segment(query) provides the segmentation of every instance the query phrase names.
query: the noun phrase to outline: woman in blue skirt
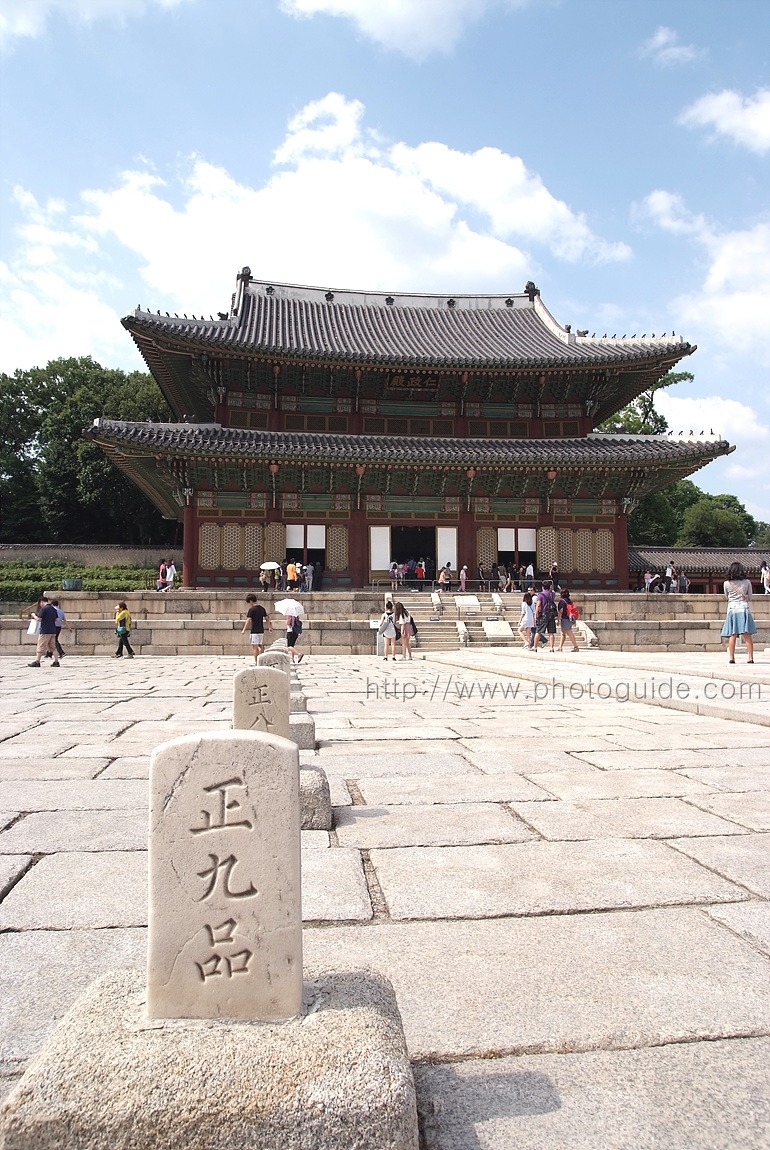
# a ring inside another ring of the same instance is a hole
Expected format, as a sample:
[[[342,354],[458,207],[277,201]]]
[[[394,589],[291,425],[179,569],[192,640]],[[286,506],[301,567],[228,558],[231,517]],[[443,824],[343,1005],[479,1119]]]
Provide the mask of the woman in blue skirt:
[[[728,570],[728,577],[724,584],[724,591],[727,598],[727,612],[721,635],[728,639],[729,662],[734,664],[736,640],[739,635],[744,639],[748,655],[748,663],[753,663],[753,636],[756,632],[756,626],[750,608],[752,593],[751,583],[746,576],[746,571],[740,563],[734,562]]]

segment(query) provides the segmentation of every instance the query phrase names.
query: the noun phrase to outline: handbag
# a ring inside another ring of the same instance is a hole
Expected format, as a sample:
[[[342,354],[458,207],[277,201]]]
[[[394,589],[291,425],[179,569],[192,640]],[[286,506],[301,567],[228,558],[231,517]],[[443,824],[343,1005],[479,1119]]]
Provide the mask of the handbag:
[[[27,635],[36,635],[40,633],[41,623],[40,619],[30,619],[29,624],[27,630]]]

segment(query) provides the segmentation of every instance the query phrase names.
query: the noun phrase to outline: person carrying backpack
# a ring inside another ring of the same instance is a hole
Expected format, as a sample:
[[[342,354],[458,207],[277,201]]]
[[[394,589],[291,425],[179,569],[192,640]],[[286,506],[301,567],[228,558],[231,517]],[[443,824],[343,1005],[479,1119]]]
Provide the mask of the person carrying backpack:
[[[569,636],[573,652],[580,651],[574,634],[573,627],[578,615],[577,609],[570,599],[569,591],[565,588],[560,593],[560,599],[557,606],[559,626],[561,632],[559,649],[560,653],[564,647],[565,641]]]
[[[543,581],[541,592],[537,595],[535,610],[535,628],[533,632],[534,648],[537,652],[540,644],[545,645],[547,639],[551,652],[555,652],[555,639],[557,627],[557,607],[551,581],[547,579]]]

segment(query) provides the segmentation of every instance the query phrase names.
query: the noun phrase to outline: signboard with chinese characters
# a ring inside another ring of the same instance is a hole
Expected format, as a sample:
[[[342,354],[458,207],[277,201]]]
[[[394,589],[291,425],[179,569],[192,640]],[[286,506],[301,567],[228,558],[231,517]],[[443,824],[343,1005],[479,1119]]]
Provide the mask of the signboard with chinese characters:
[[[276,1021],[298,1016],[301,1004],[302,980],[299,767],[297,745],[277,736],[241,731],[186,736],[158,747],[152,754],[150,784],[148,1016],[158,1018],[231,1018]]]

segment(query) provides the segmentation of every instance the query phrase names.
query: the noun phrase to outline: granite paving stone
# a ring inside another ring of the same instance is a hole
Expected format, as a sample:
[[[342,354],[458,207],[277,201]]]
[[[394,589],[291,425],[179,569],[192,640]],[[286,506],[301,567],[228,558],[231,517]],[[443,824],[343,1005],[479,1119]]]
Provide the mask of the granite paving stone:
[[[134,808],[148,810],[148,786],[141,780],[55,780],[46,781],[0,781],[0,808],[25,811],[42,810],[104,810]]]
[[[707,911],[712,918],[721,923],[765,953],[770,956],[770,902],[749,902],[745,903],[711,907]]]
[[[514,802],[513,807],[523,820],[549,840],[575,840],[613,838],[656,838],[665,839],[677,836],[732,834],[742,834],[742,828],[702,811],[677,798],[636,798],[632,799],[589,799],[574,801],[530,802]]]
[[[463,737],[462,744],[466,756],[477,768],[486,774],[502,774],[526,771],[527,775],[557,771],[586,771],[591,769],[586,763],[565,750],[553,750],[549,741],[544,739],[534,745],[523,743],[519,740],[482,738],[472,739]]]
[[[123,756],[114,759],[98,776],[101,780],[118,779],[149,779],[150,754],[131,757]]]
[[[709,788],[703,783],[674,772],[650,770],[571,772],[546,772],[536,774],[537,785],[553,793],[555,797],[566,800],[601,799],[643,797],[674,797],[709,793]],[[525,777],[531,773],[528,768],[520,768]]]
[[[128,967],[143,968],[146,963],[147,938],[145,929],[111,929],[107,930],[71,930],[57,931],[37,930],[3,935],[3,960],[0,964],[0,1060],[6,1064],[23,1064],[37,1053],[40,1044],[82,991],[99,975],[113,968]]]
[[[559,913],[626,907],[730,901],[741,899],[741,888],[697,865],[682,866],[682,857],[661,842],[607,839],[583,842],[535,842],[506,845],[404,848],[371,851],[371,860],[393,919],[450,918]]]
[[[302,915],[304,921],[366,921],[372,917],[372,909],[360,855],[356,850],[337,849],[333,850],[308,850],[302,856]]]
[[[373,806],[343,808],[338,811],[335,824],[339,845],[363,849],[386,847],[450,845],[498,842],[522,842],[534,838],[532,832],[498,803],[467,803],[453,804]]]
[[[12,885],[24,871],[31,861],[30,855],[24,856],[4,855],[0,852],[0,898],[6,895],[6,893]]]
[[[710,811],[724,819],[729,819],[748,829],[761,832],[770,830],[770,791],[760,792],[753,791],[734,794],[722,794],[691,798],[691,802],[704,811]]]
[[[23,817],[10,829],[0,833],[0,854],[74,852],[124,851],[145,850],[147,846],[148,818],[145,809],[130,810],[73,810],[32,813]]]
[[[585,1150],[766,1150],[770,1125],[770,1038],[679,1044],[640,1050],[535,1055],[415,1067],[415,1078],[425,1150]]]
[[[458,739],[460,735],[448,726],[434,727],[419,726],[411,727],[395,724],[386,728],[377,728],[377,739],[386,742],[406,743]],[[357,729],[338,730],[320,742],[320,746],[337,745],[344,745],[353,742],[361,742],[361,732]],[[371,731],[367,729],[367,734],[371,738]]]
[[[474,774],[419,777],[398,776],[394,778],[380,777],[359,777],[356,782],[367,804],[386,806],[398,804],[432,804],[494,802],[510,802],[516,800],[551,800],[552,796],[532,782],[515,773],[487,775]]]
[[[41,858],[13,888],[0,904],[0,930],[62,930],[144,926],[147,921],[147,857],[144,851],[111,851],[62,853]]]
[[[671,845],[686,855],[735,883],[741,884],[754,893],[770,899],[770,834],[755,833],[742,836],[689,839],[673,839]]]
[[[680,908],[623,912],[467,921],[372,924],[365,930],[345,926],[305,930],[304,951],[306,963],[344,963],[354,969],[369,965],[385,974],[394,984],[412,1059],[418,1059],[630,1047],[744,1035],[766,1034],[770,1028],[770,965],[765,957],[696,909]]]
[[[342,755],[334,748],[321,746],[316,763],[326,771],[330,778],[334,775],[344,779],[355,779],[360,776],[388,778],[410,776],[478,775],[478,771],[459,753],[452,754],[443,750],[433,753],[418,753],[408,745],[406,751],[400,747],[391,752],[382,750],[377,744],[361,743],[354,754],[348,748]]]
[[[39,755],[26,757],[0,760],[0,782],[19,780],[94,779],[110,762],[109,757],[83,759],[76,756],[63,755],[58,757],[47,757]]]
[[[693,768],[687,768],[682,771],[683,775],[707,785],[712,788],[733,792],[770,791],[770,762],[766,761],[761,763],[723,767],[716,766]]]

